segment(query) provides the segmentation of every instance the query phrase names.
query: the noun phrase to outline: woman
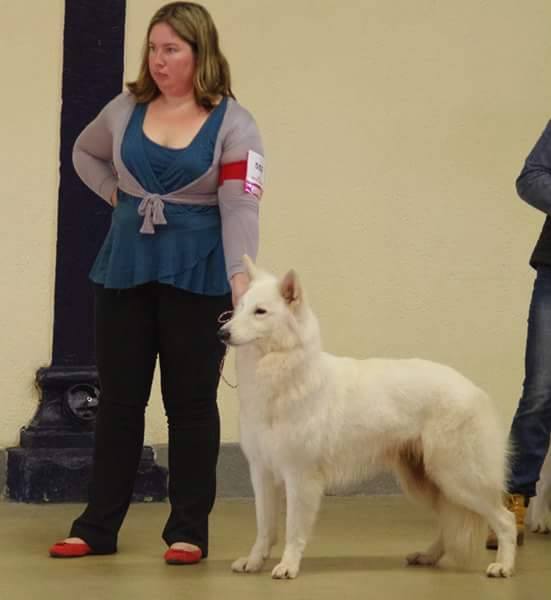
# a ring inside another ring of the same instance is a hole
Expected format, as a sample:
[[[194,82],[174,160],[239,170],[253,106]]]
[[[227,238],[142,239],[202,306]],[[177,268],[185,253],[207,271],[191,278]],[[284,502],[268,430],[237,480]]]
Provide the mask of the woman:
[[[214,503],[220,432],[216,393],[224,350],[217,338],[218,316],[238,301],[248,283],[241,260],[243,254],[256,255],[258,242],[258,204],[262,191],[262,143],[252,116],[236,102],[231,91],[229,65],[219,49],[216,29],[206,8],[191,2],[173,2],[159,9],[149,24],[139,79],[127,85],[129,91],[114,98],[76,139],[73,157],[75,168],[84,183],[114,207],[112,225],[92,269],[96,303],[96,358],[102,393],[96,424],[94,463],[88,506],[74,522],[69,537],[49,548],[52,557],[67,557],[115,553],[119,530],[129,505],[143,444],[145,408],[149,397],[157,355],[160,363],[162,396],[169,427],[169,496],[172,510],[162,536],[169,547],[164,559],[171,564],[194,563],[208,556],[208,516]]]
[[[522,394],[513,419],[510,432],[510,443],[513,452],[506,504],[515,515],[517,527],[517,544],[522,545],[524,541],[526,508],[531,498],[536,495],[536,485],[541,474],[542,467],[550,446],[551,423],[551,131],[551,120],[527,158],[516,183],[516,188],[520,197],[530,205],[546,214],[546,219],[530,259],[530,264],[536,271],[529,309],[527,336],[525,355],[525,375]],[[495,548],[497,544],[495,533],[491,530],[486,543],[488,548]]]

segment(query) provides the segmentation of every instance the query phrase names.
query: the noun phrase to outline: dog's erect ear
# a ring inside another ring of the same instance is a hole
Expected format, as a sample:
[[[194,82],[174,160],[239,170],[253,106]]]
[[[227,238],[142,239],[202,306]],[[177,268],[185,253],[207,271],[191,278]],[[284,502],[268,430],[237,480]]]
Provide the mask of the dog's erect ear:
[[[280,284],[280,291],[282,296],[287,303],[292,306],[297,306],[301,303],[303,296],[302,289],[297,275],[295,271],[291,269],[283,278]]]
[[[250,257],[245,253],[242,258],[245,267],[250,280],[252,281],[254,279],[258,276],[258,270]]]

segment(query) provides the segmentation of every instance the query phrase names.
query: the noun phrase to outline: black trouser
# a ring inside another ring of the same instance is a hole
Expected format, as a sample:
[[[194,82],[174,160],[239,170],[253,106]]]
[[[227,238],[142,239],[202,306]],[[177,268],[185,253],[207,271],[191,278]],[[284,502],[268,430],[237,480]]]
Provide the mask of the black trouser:
[[[208,517],[214,502],[216,486],[216,465],[219,451],[220,427],[216,398],[220,364],[225,349],[217,338],[218,317],[223,311],[231,309],[231,295],[219,296],[198,295],[163,284],[151,283],[126,290],[114,290],[96,286],[96,355],[101,389],[101,396],[96,423],[94,462],[88,505],[84,512],[72,525],[70,536],[83,538],[97,553],[111,553],[117,550],[117,535],[129,506],[143,445],[145,408],[149,398],[157,355],[160,363],[162,397],[168,422],[169,440],[169,493],[171,512],[162,536],[168,545],[177,542],[193,543],[200,547],[205,557],[208,553]]]

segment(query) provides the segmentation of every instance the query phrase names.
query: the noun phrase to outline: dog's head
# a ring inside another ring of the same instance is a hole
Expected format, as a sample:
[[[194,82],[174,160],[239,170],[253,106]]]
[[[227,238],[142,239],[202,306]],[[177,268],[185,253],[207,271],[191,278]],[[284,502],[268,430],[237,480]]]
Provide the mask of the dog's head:
[[[310,314],[302,287],[295,271],[291,270],[281,279],[256,267],[247,255],[243,259],[250,282],[248,289],[242,297],[234,311],[233,318],[219,329],[219,338],[228,345],[237,346],[254,343],[265,351],[289,349],[297,344],[303,336],[306,317]]]

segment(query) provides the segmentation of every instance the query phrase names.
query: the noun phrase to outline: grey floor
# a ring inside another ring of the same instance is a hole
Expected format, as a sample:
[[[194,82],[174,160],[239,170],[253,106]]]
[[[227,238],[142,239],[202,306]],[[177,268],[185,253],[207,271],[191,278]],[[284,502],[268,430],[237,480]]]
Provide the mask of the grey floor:
[[[399,496],[326,497],[312,540],[307,550],[299,577],[291,581],[275,581],[270,578],[271,567],[276,564],[276,558],[271,559],[262,573],[253,575],[233,574],[230,569],[231,561],[247,552],[254,537],[254,507],[251,500],[222,499],[217,502],[212,518],[211,554],[207,560],[196,566],[166,566],[162,559],[164,547],[159,535],[168,511],[167,504],[138,504],[132,506],[122,531],[117,555],[67,560],[50,559],[47,555],[48,545],[65,535],[69,522],[82,508],[78,505],[29,505],[0,502],[2,541],[0,548],[0,600],[68,599],[75,600],[203,599],[238,600],[284,598],[288,600],[351,599],[399,599],[414,600],[480,598],[484,600],[540,600],[551,597],[551,536],[528,535],[525,546],[519,550],[517,573],[511,580],[490,580],[483,575],[485,564],[493,559],[489,551],[478,568],[462,573],[446,562],[436,569],[405,566],[404,557],[407,553],[424,548],[434,535],[434,522],[428,513]],[[281,543],[274,554],[281,555]]]

